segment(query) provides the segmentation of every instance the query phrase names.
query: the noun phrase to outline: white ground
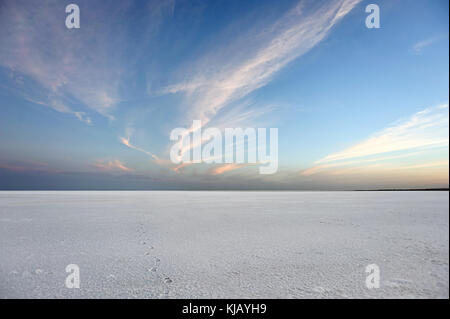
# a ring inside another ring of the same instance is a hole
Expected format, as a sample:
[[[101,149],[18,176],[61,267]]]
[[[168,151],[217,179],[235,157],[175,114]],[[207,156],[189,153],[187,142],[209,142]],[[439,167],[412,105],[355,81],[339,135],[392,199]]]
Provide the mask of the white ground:
[[[449,298],[449,192],[89,192],[81,192],[0,192],[0,298],[24,297],[29,298],[221,298],[445,298]],[[369,290],[365,285],[365,266],[376,263],[381,269],[381,288]],[[67,264],[79,264],[81,289],[65,288],[66,269]]]

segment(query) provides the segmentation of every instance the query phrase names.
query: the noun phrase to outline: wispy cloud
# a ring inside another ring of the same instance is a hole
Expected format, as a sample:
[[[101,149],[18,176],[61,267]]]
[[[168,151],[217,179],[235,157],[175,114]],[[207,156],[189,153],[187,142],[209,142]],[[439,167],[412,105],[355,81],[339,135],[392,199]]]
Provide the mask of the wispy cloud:
[[[102,161],[98,161],[92,164],[92,166],[102,171],[117,172],[130,172],[134,170],[124,165],[125,164],[120,161],[116,159],[117,160]]]
[[[35,6],[26,1],[13,1],[5,0],[0,15],[0,65],[28,79],[27,86],[17,84],[24,97],[31,97],[30,101],[42,105],[46,105],[59,112],[72,114],[82,121],[88,123],[92,122],[85,111],[80,109],[80,105],[87,110],[92,110],[112,120],[111,108],[119,101],[119,86],[120,76],[123,70],[115,53],[117,41],[122,36],[115,27],[91,21],[98,21],[98,16],[108,14],[95,5],[82,12],[82,28],[68,30],[64,23],[66,3],[59,1],[44,1]],[[117,4],[119,10],[107,13],[119,18],[120,10],[125,9],[127,1]],[[84,23],[92,25],[83,28]]]
[[[85,112],[79,111],[75,111],[59,100],[55,99],[50,99],[46,102],[45,102],[28,97],[25,93],[22,93],[22,97],[27,101],[32,103],[49,107],[56,111],[61,113],[65,113],[74,115],[77,119],[87,124],[92,124],[91,117],[87,116]]]
[[[204,57],[207,68],[200,61],[199,72],[184,76],[190,79],[186,82],[178,83],[168,87],[164,91],[173,93],[180,92],[186,93],[186,103],[190,105],[188,113],[184,115],[188,123],[194,119],[201,119],[205,125],[223,108],[232,102],[244,97],[268,83],[278,71],[285,67],[291,61],[307,52],[325,38],[336,23],[342,19],[360,0],[342,0],[327,3],[310,11],[306,11],[301,3],[272,25],[265,28],[263,32],[259,30],[252,30],[253,34],[247,34],[230,45],[235,51],[245,51],[236,58],[232,56],[216,58],[209,56]],[[258,39],[253,47],[246,46],[243,50],[244,39]],[[234,51],[228,47],[226,51]],[[215,51],[221,51],[215,47]]]
[[[149,156],[158,163],[162,161],[159,157],[152,153],[140,147],[134,145],[130,143],[130,137],[124,138],[126,137],[120,137],[119,139],[121,143],[129,148],[136,150],[145,154]]]
[[[414,44],[412,48],[412,52],[415,54],[421,54],[425,48],[437,42],[443,38],[442,36],[435,36],[418,42]]]
[[[185,162],[180,164],[179,164],[171,168],[174,172],[178,172],[183,168],[188,166],[192,164],[193,163]]]
[[[244,164],[240,164],[230,163],[231,164],[226,164],[216,167],[215,167],[210,170],[210,174],[215,175],[219,175],[229,171],[235,170],[245,166]]]
[[[397,155],[389,156],[376,156],[375,158],[340,161],[328,163],[317,165],[302,171],[302,175],[307,176],[329,169],[340,167],[345,167],[350,166],[349,169],[353,169],[357,166],[361,166],[369,167],[372,163],[376,162],[378,163],[382,163],[403,158],[411,157],[412,156],[419,155],[423,152],[409,152],[409,153]]]
[[[343,150],[329,155],[315,162],[314,166],[302,172],[303,175],[311,175],[326,169],[351,165],[359,165],[370,162],[381,162],[397,158],[417,155],[417,151],[431,148],[442,147],[448,147],[449,143],[448,133],[449,127],[449,122],[448,103],[434,107],[428,108],[413,115],[409,118],[401,121],[376,133],[371,137],[355,145]],[[401,151],[403,154],[384,156],[378,157],[381,155]]]
[[[197,71],[183,76],[189,80],[166,87],[162,93],[185,93],[185,103],[187,111],[181,115],[189,126],[192,120],[201,120],[204,127],[212,121],[222,124],[235,125],[245,119],[254,118],[268,112],[271,108],[250,109],[246,112],[220,112],[225,108],[233,107],[234,102],[238,101],[270,82],[277,72],[284,68],[288,63],[303,55],[323,40],[337,23],[358,4],[361,0],[341,0],[331,2],[318,6],[313,6],[313,10],[306,10],[303,2],[301,2],[272,25],[265,26],[263,31],[253,29],[239,37],[233,43],[225,45],[222,49],[218,49],[219,44],[215,44],[213,53],[205,55],[198,63]],[[233,52],[240,51],[240,55],[215,56],[216,52],[222,51]],[[191,149],[195,145],[183,148],[181,155]],[[194,132],[198,128],[190,127],[189,132]],[[217,119],[225,115],[229,117],[225,119]]]
[[[0,161],[0,169],[4,169],[16,172],[56,172],[56,170],[49,169],[47,165],[37,162],[18,160],[13,161],[9,160],[5,161],[4,160]]]
[[[230,163],[220,164],[215,166],[208,170],[208,174],[213,175],[219,175],[227,172],[236,170],[245,167],[257,166],[263,164],[260,162],[256,162],[258,163]]]
[[[400,167],[400,169],[421,169],[426,168],[443,167],[447,167],[447,169],[449,165],[449,161],[447,160],[440,160],[438,161],[431,161],[429,162],[412,165],[411,165]]]

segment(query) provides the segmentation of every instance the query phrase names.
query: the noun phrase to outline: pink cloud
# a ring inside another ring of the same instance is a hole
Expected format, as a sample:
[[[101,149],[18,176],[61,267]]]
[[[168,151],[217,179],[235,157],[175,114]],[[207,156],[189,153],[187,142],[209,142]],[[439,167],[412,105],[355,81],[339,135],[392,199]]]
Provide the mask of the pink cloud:
[[[227,164],[216,167],[210,170],[210,174],[215,175],[219,175],[224,173],[230,171],[240,168],[244,166],[244,164],[240,164],[230,163],[231,164]]]
[[[29,168],[22,166],[14,165],[4,164],[0,163],[0,168],[10,170],[10,171],[21,172],[30,170]]]
[[[133,171],[133,169],[126,166],[121,162],[122,161],[116,160],[110,161],[98,161],[97,162],[93,164],[93,166],[100,170],[105,171],[111,171],[128,172]]]
[[[40,163],[27,161],[18,161],[20,162],[12,163],[0,163],[0,169],[4,169],[16,172],[24,172],[31,171],[40,172],[38,171],[45,172],[51,172],[46,166],[46,165]]]
[[[171,170],[174,170],[172,171],[177,172],[182,168],[190,165],[192,163],[184,162],[186,163],[182,163],[176,166],[171,168]]]

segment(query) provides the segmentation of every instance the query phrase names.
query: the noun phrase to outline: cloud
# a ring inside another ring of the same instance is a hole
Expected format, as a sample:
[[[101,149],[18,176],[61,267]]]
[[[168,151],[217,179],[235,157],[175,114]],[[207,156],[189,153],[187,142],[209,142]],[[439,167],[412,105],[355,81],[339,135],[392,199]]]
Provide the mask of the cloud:
[[[330,163],[323,164],[312,167],[302,171],[302,175],[309,176],[324,170],[338,167],[342,167],[351,166],[350,169],[354,169],[355,165],[365,165],[365,167],[369,167],[370,165],[369,163],[377,162],[379,163],[398,159],[418,155],[423,152],[413,152],[411,153],[403,154],[391,156],[385,156],[366,159],[360,159],[348,161],[341,161]],[[373,165],[378,165],[377,163]]]
[[[66,3],[52,0],[40,2],[39,5],[32,5],[27,1],[16,0],[12,1],[6,0],[2,5],[0,16],[0,65],[27,79],[27,85],[17,84],[21,94],[38,104],[46,105],[59,112],[72,114],[85,123],[91,122],[85,111],[92,110],[110,119],[114,118],[111,112],[114,105],[120,101],[118,92],[120,79],[123,69],[118,58],[117,41],[121,39],[122,32],[118,32],[116,24],[102,24],[98,17],[107,14],[110,21],[119,20],[121,12],[126,6],[125,1],[115,5],[120,8],[113,12],[108,12],[94,4],[89,6],[89,10],[85,10],[84,2],[77,3],[81,6],[81,29],[67,29],[64,24]]]
[[[130,137],[126,138],[124,137],[120,137],[119,139],[121,143],[128,147],[129,148],[138,151],[147,155],[157,164],[166,167],[170,167],[175,165],[169,160],[161,158],[151,152],[148,151],[140,147],[134,145],[130,143]],[[176,166],[171,168],[173,171],[178,172],[178,170],[187,165],[183,165],[181,166]]]
[[[216,166],[210,169],[208,172],[211,175],[218,175],[244,167],[248,167],[255,166],[263,164],[262,162],[258,162],[254,163],[228,163]],[[246,177],[249,178],[251,177]]]
[[[124,137],[120,137],[119,139],[121,143],[130,148],[136,150],[145,154],[149,156],[154,160],[156,161],[160,161],[159,157],[158,157],[154,154],[148,151],[141,148],[130,143],[130,137],[126,138]]]
[[[87,116],[85,112],[78,111],[74,111],[69,107],[62,102],[58,100],[54,99],[50,99],[46,102],[40,101],[29,97],[25,94],[22,93],[22,97],[27,101],[32,103],[49,107],[58,112],[63,113],[71,114],[75,116],[78,120],[87,124],[92,124],[91,117]]]
[[[87,124],[92,124],[92,122],[90,118],[91,117],[87,117],[85,112],[74,112],[73,114],[81,121],[86,123]]]
[[[435,43],[441,39],[443,37],[441,36],[435,36],[418,42],[414,44],[412,48],[412,52],[415,54],[421,54],[423,51],[423,49]]]
[[[40,169],[31,168],[26,166],[17,165],[4,163],[0,163],[0,169],[4,169],[12,171],[17,172],[31,171],[40,170]]]
[[[370,162],[380,162],[402,157],[409,157],[417,155],[417,151],[433,148],[439,148],[448,147],[449,143],[448,133],[449,127],[449,122],[448,103],[434,107],[428,108],[422,111],[416,113],[409,118],[401,121],[376,133],[371,137],[355,145],[343,150],[329,155],[315,162],[316,165],[301,172],[305,176],[314,174],[325,169],[351,165],[355,166]],[[395,152],[404,152],[400,154],[381,157],[376,156]]]
[[[193,163],[185,162],[184,163],[178,164],[178,165],[171,168],[174,172],[179,172],[180,169],[188,166],[192,164]]]
[[[230,44],[225,45],[222,49],[216,42],[213,52],[204,56],[197,64],[196,71],[182,75],[189,81],[183,81],[164,88],[163,93],[184,93],[187,112],[183,114],[184,120],[188,125],[194,120],[201,120],[204,126],[216,117],[221,110],[269,83],[275,75],[290,62],[306,53],[324,39],[338,22],[358,4],[361,0],[342,0],[329,2],[321,5],[313,5],[313,10],[306,10],[303,2],[301,2],[277,21],[261,29],[253,29],[239,37]],[[219,54],[215,52],[227,52],[235,54]],[[188,130],[192,132],[196,129],[192,127]],[[227,119],[228,124],[234,119]]]
[[[201,119],[206,124],[217,112],[230,103],[245,96],[268,83],[276,73],[290,62],[307,52],[325,38],[336,23],[342,19],[360,0],[341,0],[327,3],[306,14],[302,2],[271,26],[265,29],[263,33],[259,32],[244,37],[261,39],[254,47],[246,48],[243,56],[239,54],[239,59],[235,60],[230,56],[230,60],[212,61],[210,57],[205,58],[208,64],[214,66],[206,68],[202,65],[197,75],[192,76],[186,83],[179,83],[166,88],[166,92],[187,92],[190,100],[191,107],[187,116],[189,122],[193,119]],[[241,50],[243,43],[238,40],[233,45],[234,51]]]
[[[130,168],[125,166],[121,161],[117,160],[111,160],[107,161],[98,161],[91,165],[98,169],[102,171],[119,172],[130,172],[134,170]]]
[[[412,165],[401,167],[399,168],[402,169],[418,169],[438,167],[447,167],[447,169],[449,165],[449,161],[447,160],[442,160],[438,161],[434,161],[423,163]]]
[[[229,171],[235,170],[245,166],[245,164],[241,164],[229,163],[231,164],[226,164],[216,167],[212,168],[209,172],[213,175],[219,175]]]
[[[15,172],[56,172],[56,170],[52,170],[47,167],[47,165],[37,162],[18,160],[10,161],[12,160],[2,161],[4,160],[0,161],[0,169],[4,169]]]

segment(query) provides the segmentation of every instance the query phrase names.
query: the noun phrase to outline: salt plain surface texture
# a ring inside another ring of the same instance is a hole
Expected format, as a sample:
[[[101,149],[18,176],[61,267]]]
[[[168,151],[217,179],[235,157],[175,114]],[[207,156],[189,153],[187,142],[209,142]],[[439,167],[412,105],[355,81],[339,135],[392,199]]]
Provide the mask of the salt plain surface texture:
[[[0,298],[258,298],[449,298],[449,192],[141,192],[22,192],[0,192]],[[376,263],[381,269],[380,289],[368,290],[365,285],[365,266]],[[66,267],[69,263],[80,266],[80,289],[65,288]]]

